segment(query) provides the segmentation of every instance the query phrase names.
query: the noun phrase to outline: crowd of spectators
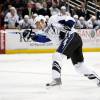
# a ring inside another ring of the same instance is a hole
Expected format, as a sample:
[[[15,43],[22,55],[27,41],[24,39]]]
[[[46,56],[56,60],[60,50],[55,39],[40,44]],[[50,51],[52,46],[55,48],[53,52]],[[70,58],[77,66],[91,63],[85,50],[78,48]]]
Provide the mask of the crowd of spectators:
[[[82,29],[88,28],[89,29],[99,29],[100,27],[100,19],[97,19],[97,15],[96,17],[95,15],[89,16],[87,12],[86,14],[85,6],[82,2],[81,7],[82,8],[76,8],[71,10],[70,8],[69,10],[67,3],[62,0],[46,0],[46,2],[39,2],[31,1],[31,0],[28,2],[25,0],[0,0],[0,22],[1,26],[4,26],[4,28],[9,29],[17,29],[15,28],[23,29],[27,29],[31,27],[32,29],[37,28],[37,25],[35,25],[39,23],[36,23],[37,17],[41,17],[44,21],[46,25],[48,21],[51,16],[61,13],[64,16],[72,16],[76,21],[76,23],[75,28]]]

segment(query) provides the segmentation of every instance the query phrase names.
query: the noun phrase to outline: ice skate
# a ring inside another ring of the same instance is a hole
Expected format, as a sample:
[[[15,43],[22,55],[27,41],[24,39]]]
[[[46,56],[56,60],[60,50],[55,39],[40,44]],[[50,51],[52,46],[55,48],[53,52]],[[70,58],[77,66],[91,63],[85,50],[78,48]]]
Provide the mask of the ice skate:
[[[54,79],[51,83],[47,83],[46,86],[58,86],[62,84],[61,79],[62,78],[58,78]]]
[[[97,86],[100,87],[100,78],[97,74],[96,76],[97,82]]]
[[[97,86],[100,87],[100,77],[96,74],[90,74],[88,75],[84,75],[89,78],[87,79],[93,80],[94,78],[97,82]]]

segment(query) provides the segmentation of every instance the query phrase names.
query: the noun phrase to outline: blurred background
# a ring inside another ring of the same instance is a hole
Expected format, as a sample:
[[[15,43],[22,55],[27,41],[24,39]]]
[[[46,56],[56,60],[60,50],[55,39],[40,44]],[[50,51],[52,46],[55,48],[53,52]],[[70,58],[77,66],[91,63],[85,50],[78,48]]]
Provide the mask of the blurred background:
[[[34,20],[37,16],[41,15],[45,17],[46,21],[53,15],[60,13],[60,12],[67,16],[69,13],[69,15],[74,17],[77,23],[76,22],[75,28],[81,29],[85,28],[96,29],[100,28],[100,0],[0,0],[0,28],[12,29],[21,28],[29,28],[30,25],[32,28],[36,28],[36,26],[34,24]],[[23,25],[23,23],[26,23],[26,25]]]

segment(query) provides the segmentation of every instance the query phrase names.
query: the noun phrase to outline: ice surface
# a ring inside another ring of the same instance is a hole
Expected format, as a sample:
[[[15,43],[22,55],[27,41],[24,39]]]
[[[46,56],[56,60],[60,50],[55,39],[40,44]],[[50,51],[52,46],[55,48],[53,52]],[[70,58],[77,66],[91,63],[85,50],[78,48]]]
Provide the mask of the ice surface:
[[[61,87],[46,88],[45,85],[46,83],[51,81],[51,72],[52,58],[52,54],[20,54],[18,55],[0,55],[0,100],[100,100],[100,88],[98,87],[97,87],[96,83],[89,80],[76,72],[70,60],[68,60],[67,61],[66,56],[63,60],[62,75],[62,81],[63,83]],[[96,53],[84,53],[85,59],[85,61],[88,66],[92,66],[97,72],[99,75],[100,71],[100,52],[98,53],[94,52]]]

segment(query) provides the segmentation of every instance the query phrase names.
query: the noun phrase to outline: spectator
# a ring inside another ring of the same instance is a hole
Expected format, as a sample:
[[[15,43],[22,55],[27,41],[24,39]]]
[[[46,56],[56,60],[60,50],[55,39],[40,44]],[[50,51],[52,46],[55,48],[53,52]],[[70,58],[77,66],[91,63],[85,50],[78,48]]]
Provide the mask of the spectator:
[[[22,13],[23,9],[25,6],[25,1],[23,0],[13,0],[13,2],[12,6],[14,6],[17,10],[18,16],[19,14],[20,19],[22,19]]]
[[[56,15],[56,14],[60,13],[60,11],[57,7],[56,3],[54,1],[52,4],[52,8],[51,6],[50,9],[51,15]]]
[[[49,9],[52,5],[52,1],[51,0],[47,0],[47,6]]]
[[[29,2],[28,1],[27,6],[22,12],[22,17],[24,18],[25,15],[29,15],[30,19],[32,16],[32,14],[36,13],[35,4],[34,2]]]
[[[82,17],[80,16],[85,17],[86,14],[85,3],[81,3],[80,11],[79,12],[78,16],[80,17]]]
[[[45,17],[47,14],[50,18],[51,15],[50,10],[48,7],[46,2],[43,2],[43,8],[45,11]]]
[[[79,19],[80,23],[80,28],[82,29],[86,29],[86,22],[84,17],[80,17]]]
[[[70,16],[70,13],[66,11],[66,7],[64,6],[63,5],[60,9],[60,10],[61,15],[65,16],[66,19],[66,16]]]
[[[96,20],[96,16],[92,16],[87,22],[87,28],[94,29],[98,29],[99,25],[99,21]]]
[[[6,10],[5,8],[4,11],[4,15],[6,15],[9,11],[10,13],[10,8],[14,6],[11,5],[8,5]]]
[[[82,27],[80,22],[78,18],[79,18],[78,15],[74,15],[73,18],[75,19],[76,23],[74,27],[77,29],[80,29]]]
[[[31,25],[33,29],[36,28],[35,22],[34,21],[37,16],[38,16],[35,12],[35,14],[33,14],[31,20],[30,18]]]
[[[52,3],[54,3],[58,6],[59,6],[60,0],[52,0]]]
[[[41,3],[36,3],[36,10],[38,15],[42,15],[45,16],[46,14],[46,12],[43,7]]]
[[[11,11],[7,13],[4,19],[5,24],[4,27],[7,28],[16,28],[19,20],[19,17],[15,8],[16,7],[11,7],[10,10]]]
[[[66,4],[66,0],[65,1],[63,0],[59,0],[59,7],[64,6],[68,6]]]
[[[25,14],[24,19],[20,20],[19,23],[19,29],[27,29],[31,28],[31,23],[28,15],[26,15]]]

